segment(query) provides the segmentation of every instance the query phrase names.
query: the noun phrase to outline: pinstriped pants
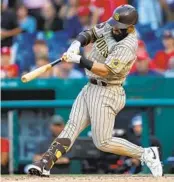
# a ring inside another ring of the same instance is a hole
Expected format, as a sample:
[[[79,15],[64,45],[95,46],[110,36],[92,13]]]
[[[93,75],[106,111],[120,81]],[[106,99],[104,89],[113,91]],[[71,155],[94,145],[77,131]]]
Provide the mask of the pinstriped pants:
[[[71,141],[71,147],[81,131],[85,129],[91,123],[92,137],[95,145],[99,149],[103,151],[112,153],[120,155],[128,156],[138,158],[140,158],[144,150],[143,148],[135,145],[127,141],[127,140],[116,137],[112,137],[112,133],[115,121],[115,118],[118,112],[124,107],[126,98],[125,93],[123,88],[119,86],[108,86],[104,87],[88,83],[82,90],[79,94],[74,103],[70,115],[69,120],[61,134],[57,138],[69,138]]]

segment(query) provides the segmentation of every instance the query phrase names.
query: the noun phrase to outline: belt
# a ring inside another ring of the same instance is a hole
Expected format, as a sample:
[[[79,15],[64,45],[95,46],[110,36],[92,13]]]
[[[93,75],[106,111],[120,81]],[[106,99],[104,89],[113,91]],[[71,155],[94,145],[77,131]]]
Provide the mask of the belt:
[[[90,79],[90,83],[101,86],[107,86],[108,84],[106,82],[92,78]]]

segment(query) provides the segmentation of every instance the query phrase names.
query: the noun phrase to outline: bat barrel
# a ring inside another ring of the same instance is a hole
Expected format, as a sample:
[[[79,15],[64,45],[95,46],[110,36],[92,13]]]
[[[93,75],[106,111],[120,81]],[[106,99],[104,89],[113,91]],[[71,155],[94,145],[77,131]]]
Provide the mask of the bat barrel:
[[[42,74],[49,70],[50,69],[55,65],[59,63],[60,61],[61,63],[61,59],[58,59],[53,62],[46,65],[40,67],[35,70],[32,71],[22,76],[21,81],[24,83],[28,82],[38,77]]]
[[[24,76],[26,75],[22,76],[21,80],[24,84],[25,83],[28,81],[26,77]]]

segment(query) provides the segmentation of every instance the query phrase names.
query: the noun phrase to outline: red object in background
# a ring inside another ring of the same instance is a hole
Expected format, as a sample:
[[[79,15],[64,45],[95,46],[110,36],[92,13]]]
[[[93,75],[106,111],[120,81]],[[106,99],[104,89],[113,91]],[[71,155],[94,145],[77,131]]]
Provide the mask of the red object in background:
[[[154,62],[149,60],[149,65],[148,65],[150,70],[156,70],[157,69],[157,65],[156,67],[155,63],[152,63]],[[137,71],[137,69],[135,63],[132,67],[131,71],[129,72],[132,73]]]
[[[91,0],[79,0],[79,1],[78,5],[81,6],[89,6],[91,2]]]
[[[128,0],[112,0],[112,10],[113,12],[115,8],[121,5],[128,4]]]
[[[168,69],[168,62],[171,57],[174,56],[174,51],[170,53],[166,53],[163,51],[158,51],[155,56],[153,60],[153,61],[156,65],[158,69],[160,69],[164,71]]]
[[[148,53],[145,51],[141,52],[138,52],[137,55],[137,59],[138,61],[142,61],[148,59],[150,59]]]
[[[124,161],[122,160],[118,160],[117,163],[120,167],[121,166],[124,164]]]
[[[89,16],[90,12],[90,9],[89,8],[85,6],[82,6],[78,8],[78,16]]]
[[[1,138],[1,152],[9,152],[9,140],[5,138]]]
[[[113,9],[112,11],[113,6],[112,1],[114,0],[92,0],[92,6],[100,9],[101,14],[100,18],[100,22],[102,22],[107,21],[112,15],[112,13]]]
[[[148,53],[144,51],[145,52],[138,52],[137,55],[137,60],[135,61],[142,61],[148,59],[149,63],[148,65],[150,70],[156,70],[157,68],[157,67],[154,62],[150,60]],[[136,64],[135,62],[131,69],[130,73],[136,72],[137,71]]]
[[[19,69],[17,65],[15,64],[9,64],[7,65],[1,65],[1,78],[6,78],[4,77],[12,78],[17,77],[19,73]],[[1,50],[1,55],[5,55],[9,56],[9,58],[10,60],[11,50],[9,47],[2,47]]]
[[[144,47],[146,47],[144,41],[142,40],[138,40],[138,47],[146,48]]]
[[[4,76],[4,77],[13,78],[18,76],[19,70],[18,66],[15,64],[10,64],[12,65],[2,66],[1,67],[1,76],[5,75]]]
[[[8,47],[2,47],[1,50],[1,54],[4,55],[11,55],[11,49]]]

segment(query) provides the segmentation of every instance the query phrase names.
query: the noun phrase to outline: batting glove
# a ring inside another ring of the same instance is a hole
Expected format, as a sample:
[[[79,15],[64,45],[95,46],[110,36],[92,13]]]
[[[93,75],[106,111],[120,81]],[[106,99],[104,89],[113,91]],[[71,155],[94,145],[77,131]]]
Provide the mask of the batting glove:
[[[64,61],[71,63],[78,63],[79,65],[81,57],[82,56],[73,53],[69,53],[67,52],[63,54],[62,59]]]
[[[69,48],[68,47],[67,53],[79,54],[80,53],[80,49],[81,43],[80,42],[76,40],[77,41],[72,42],[72,43]]]

